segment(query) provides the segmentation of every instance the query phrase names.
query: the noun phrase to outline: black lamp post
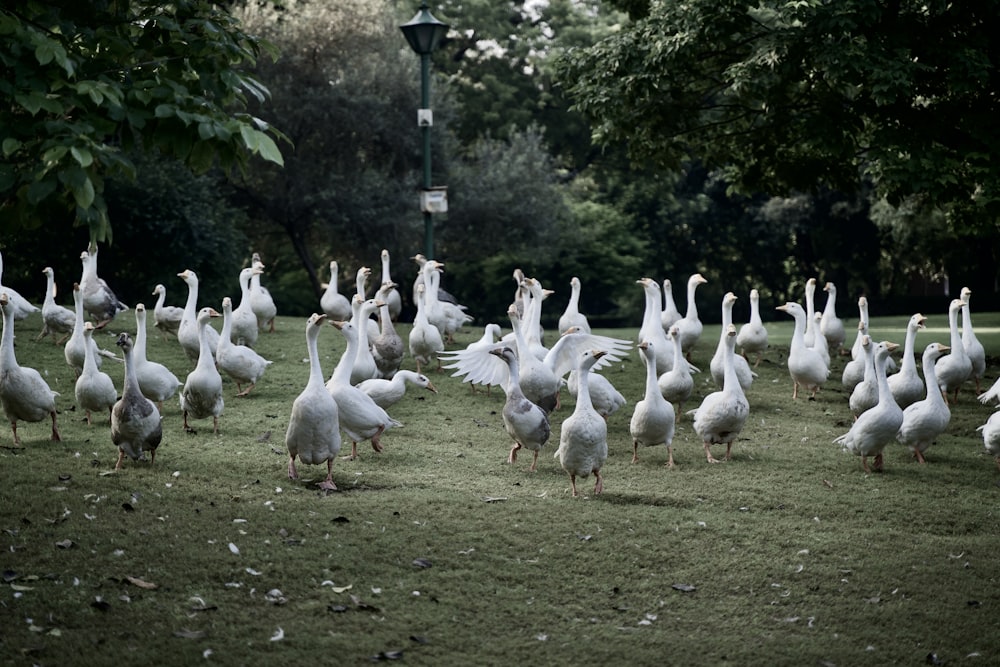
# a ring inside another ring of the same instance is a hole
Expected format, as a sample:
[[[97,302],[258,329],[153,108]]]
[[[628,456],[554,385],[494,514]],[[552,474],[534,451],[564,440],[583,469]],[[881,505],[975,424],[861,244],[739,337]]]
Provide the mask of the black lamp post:
[[[421,105],[418,111],[418,125],[421,129],[423,144],[423,191],[421,195],[421,206],[424,215],[425,237],[425,254],[428,260],[433,258],[433,230],[432,209],[436,205],[439,210],[446,210],[446,198],[442,206],[440,198],[432,202],[432,191],[430,128],[433,124],[433,117],[430,107],[430,55],[437,48],[449,29],[449,25],[434,18],[429,11],[426,1],[422,1],[418,13],[408,22],[400,27],[408,43],[421,58]]]

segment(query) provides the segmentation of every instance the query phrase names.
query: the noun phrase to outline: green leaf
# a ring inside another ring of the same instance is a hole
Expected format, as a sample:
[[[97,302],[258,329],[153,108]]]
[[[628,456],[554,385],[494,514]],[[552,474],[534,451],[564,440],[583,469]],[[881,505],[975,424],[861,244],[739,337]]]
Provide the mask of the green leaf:
[[[28,202],[33,205],[37,204],[47,198],[55,192],[57,185],[55,179],[47,178],[42,180],[34,182],[28,187],[27,194]]]
[[[89,149],[82,147],[72,147],[70,150],[73,156],[81,167],[88,168],[93,162],[93,156]]]
[[[12,137],[8,137],[3,140],[2,149],[4,157],[8,157],[21,148],[22,142]]]
[[[266,160],[277,164],[280,166],[284,166],[283,156],[275,143],[271,137],[264,133],[258,131],[259,139],[259,154]]]
[[[85,209],[89,209],[94,201],[95,193],[91,179],[88,176],[81,185],[77,185],[71,186],[71,191],[79,207]]]

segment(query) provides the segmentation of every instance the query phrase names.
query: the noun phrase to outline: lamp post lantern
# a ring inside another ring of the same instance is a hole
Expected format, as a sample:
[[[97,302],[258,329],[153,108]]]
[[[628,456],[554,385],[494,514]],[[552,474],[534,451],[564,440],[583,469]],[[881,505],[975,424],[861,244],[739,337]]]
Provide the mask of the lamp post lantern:
[[[431,14],[425,0],[423,0],[417,14],[408,22],[400,27],[408,43],[421,58],[421,105],[418,111],[418,125],[421,129],[423,146],[423,190],[421,194],[421,207],[424,216],[425,252],[427,259],[433,259],[433,211],[446,212],[447,202],[443,189],[432,188],[430,130],[433,124],[433,116],[430,106],[430,55],[437,48],[449,29],[449,25],[438,20]]]

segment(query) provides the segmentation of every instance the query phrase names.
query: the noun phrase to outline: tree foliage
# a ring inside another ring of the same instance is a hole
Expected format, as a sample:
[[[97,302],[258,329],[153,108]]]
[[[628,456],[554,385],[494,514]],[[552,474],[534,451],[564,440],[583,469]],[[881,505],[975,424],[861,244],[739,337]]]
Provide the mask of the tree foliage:
[[[8,229],[20,226],[32,228],[53,220],[87,225],[94,241],[111,238],[104,187],[107,176],[134,178],[133,150],[157,150],[176,158],[196,172],[205,172],[217,162],[225,168],[245,168],[252,153],[279,164],[283,159],[273,137],[281,135],[273,128],[245,112],[248,97],[264,100],[268,90],[244,71],[269,46],[244,30],[223,7],[207,0],[177,0],[167,4],[145,0],[100,0],[84,3],[17,0],[0,8],[0,59],[5,74],[0,78],[2,145],[0,152],[0,209]]]
[[[571,51],[560,73],[579,109],[592,118],[594,135],[600,142],[626,142],[632,155],[677,168],[693,155],[712,168],[725,169],[730,182],[748,192],[814,191],[818,186],[855,191],[864,176],[873,182],[878,193],[895,205],[914,195],[923,205],[948,207],[965,217],[1000,213],[1000,173],[990,160],[1000,146],[997,116],[995,36],[1000,28],[1000,2],[969,3],[849,0],[799,0],[795,1],[693,0],[689,2],[622,3],[636,19],[595,46]]]

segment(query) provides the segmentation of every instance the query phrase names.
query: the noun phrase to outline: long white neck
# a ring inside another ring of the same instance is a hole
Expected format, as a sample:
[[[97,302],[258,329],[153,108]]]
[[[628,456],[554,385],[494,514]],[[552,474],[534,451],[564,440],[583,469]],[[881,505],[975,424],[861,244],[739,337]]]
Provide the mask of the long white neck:
[[[342,333],[346,336],[347,346],[342,356],[341,361],[336,367],[332,376],[330,382],[334,384],[346,385],[350,384],[350,380],[358,350],[358,333],[353,327],[342,329]]]
[[[84,328],[84,362],[82,374],[89,375],[97,374],[98,369],[92,345],[93,339],[91,330]]]
[[[324,384],[324,380],[318,350],[318,335],[322,324],[315,324],[310,323],[306,335],[307,348],[310,362],[310,372],[308,385],[322,387]]]
[[[197,320],[198,279],[190,275],[185,282],[188,286],[188,294],[184,311],[184,319],[193,321]]]
[[[922,357],[922,365],[925,378],[926,394],[926,398],[932,405],[939,406],[947,406],[943,394],[938,385],[936,378],[936,355],[930,350],[925,350]]]
[[[44,301],[44,306],[51,307],[55,305],[55,291],[54,274],[50,272],[46,274],[47,282],[46,291]]]
[[[382,283],[391,282],[390,269],[390,258],[388,253],[384,252],[381,256],[381,268],[382,266],[381,281]]]
[[[689,319],[695,319],[698,317],[698,313],[695,298],[695,293],[698,283],[693,280],[689,280],[687,288],[687,295],[686,318]]]
[[[762,321],[760,313],[759,302],[759,296],[755,294],[751,296],[750,302],[751,306],[750,323],[756,326],[762,325]]]
[[[886,367],[889,356],[888,352],[881,352],[875,356],[874,366],[878,385],[879,404],[892,404],[896,405],[892,392],[887,380],[886,371]]]
[[[646,400],[654,399],[656,394],[661,396],[659,388],[655,357],[648,349],[643,351],[642,357],[646,368],[646,383],[645,394]]]
[[[5,373],[19,367],[15,357],[13,323],[13,313],[12,306],[8,304],[6,307],[2,308],[3,326],[2,337],[0,337],[0,368]]]
[[[949,311],[950,345],[952,349],[951,354],[956,354],[956,348],[962,349],[963,348],[961,335],[960,335],[958,327],[958,307],[952,307]]]
[[[911,324],[907,328],[904,344],[904,352],[900,370],[912,370],[916,368],[915,359],[913,352],[917,327]]]
[[[826,302],[824,308],[824,313],[829,316],[835,315],[836,290],[832,287],[827,290],[828,294]]]
[[[209,326],[206,322],[199,322],[199,357],[197,365],[199,370],[212,370],[216,368],[208,332]]]
[[[136,311],[136,335],[132,355],[136,364],[140,364],[146,362],[146,343],[147,339],[146,326],[146,318],[145,311]]]
[[[737,391],[742,393],[742,388],[739,382],[734,360],[735,336],[725,335],[725,341],[724,366],[724,374],[723,391],[728,392],[733,392]]]

